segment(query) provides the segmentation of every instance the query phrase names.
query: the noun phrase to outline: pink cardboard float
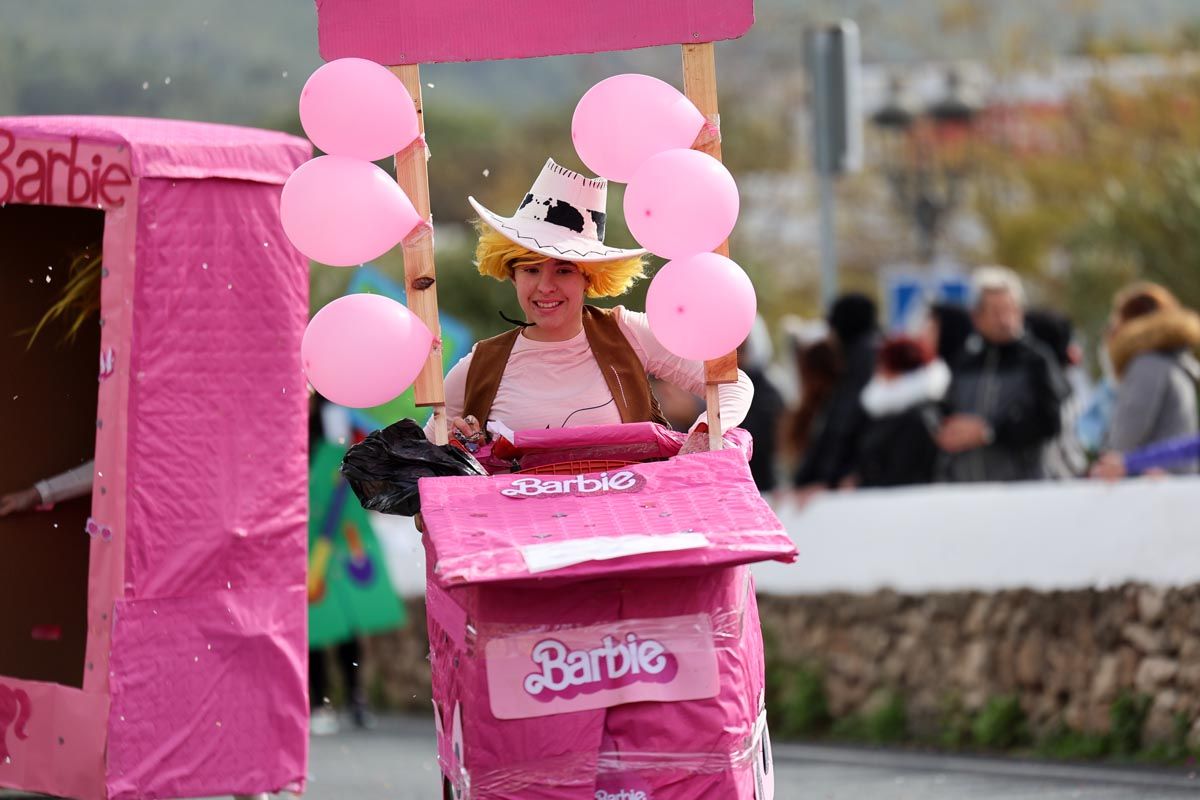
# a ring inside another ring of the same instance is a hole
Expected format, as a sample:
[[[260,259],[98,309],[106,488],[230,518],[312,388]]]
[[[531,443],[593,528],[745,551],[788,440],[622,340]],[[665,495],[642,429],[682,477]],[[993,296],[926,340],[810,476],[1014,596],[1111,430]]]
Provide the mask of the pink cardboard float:
[[[444,796],[456,800],[767,800],[774,795],[765,720],[762,640],[749,562],[796,557],[791,541],[755,489],[742,451],[723,447],[717,387],[737,380],[735,353],[705,361],[710,452],[673,458],[680,445],[661,453],[664,436],[640,426],[637,436],[602,431],[546,432],[572,441],[538,441],[541,469],[575,458],[627,461],[669,458],[658,463],[558,469],[567,474],[421,479],[420,486],[428,565],[427,600],[435,717]],[[319,44],[323,58],[361,57],[389,65],[422,110],[419,64],[549,56],[681,43],[685,93],[706,121],[692,148],[721,159],[714,42],[743,35],[753,23],[753,0],[616,0],[590,5],[531,0],[472,3],[463,0],[317,0]],[[438,335],[433,240],[404,243],[408,306]],[[444,445],[447,434],[440,354],[435,347],[415,385],[416,404],[432,407],[431,440]],[[422,218],[429,217],[427,150],[415,146],[395,155],[397,179]]]
[[[743,450],[735,448],[587,472],[422,479],[420,485],[428,568],[427,599],[435,716],[446,795],[465,800],[592,800],[596,798],[768,800],[774,792],[765,713],[762,640],[749,562],[795,559],[796,548],[753,484]],[[672,454],[671,435],[652,423],[517,434],[542,459],[558,436],[562,451],[583,454],[589,441],[606,456],[661,457]]]
[[[306,396],[298,350],[307,317],[307,262],[286,243],[277,215],[281,183],[311,154],[307,142],[283,134],[216,125],[141,119],[0,117],[0,213],[52,217],[64,206],[102,214],[104,276],[101,281],[100,378],[79,406],[95,409],[95,480],[87,529],[93,534],[86,558],[86,624],[81,619],[79,654],[68,659],[65,677],[45,680],[33,666],[0,676],[0,785],[80,799],[190,797],[303,788],[307,751],[305,544],[306,540]],[[0,647],[35,652],[57,623]],[[37,534],[85,541],[82,526]],[[34,585],[23,601],[36,608],[41,589]],[[30,482],[47,475],[11,473],[5,477]]]

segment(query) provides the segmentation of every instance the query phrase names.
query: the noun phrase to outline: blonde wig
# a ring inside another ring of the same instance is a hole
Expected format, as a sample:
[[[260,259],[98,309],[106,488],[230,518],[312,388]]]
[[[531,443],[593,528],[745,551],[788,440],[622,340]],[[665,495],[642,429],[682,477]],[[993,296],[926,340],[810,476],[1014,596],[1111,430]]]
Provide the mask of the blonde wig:
[[[477,268],[480,274],[504,281],[511,280],[515,269],[550,260],[549,256],[531,251],[513,242],[482,221],[476,219],[475,224],[479,237],[475,255]],[[645,262],[644,255],[610,261],[577,263],[577,267],[587,280],[586,294],[590,298],[615,297],[625,293],[637,280],[645,277]]]

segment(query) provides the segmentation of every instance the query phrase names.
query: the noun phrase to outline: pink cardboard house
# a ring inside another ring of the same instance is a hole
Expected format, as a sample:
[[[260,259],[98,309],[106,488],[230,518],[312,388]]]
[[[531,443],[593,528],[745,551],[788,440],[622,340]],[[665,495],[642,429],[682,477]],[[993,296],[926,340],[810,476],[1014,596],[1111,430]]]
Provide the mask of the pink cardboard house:
[[[5,394],[0,434],[12,454],[0,470],[6,492],[95,457],[93,496],[32,514],[0,519],[0,582],[5,588],[0,628],[0,785],[81,799],[191,797],[303,787],[307,754],[305,545],[307,504],[306,395],[298,351],[307,316],[307,264],[286,241],[277,218],[283,180],[311,154],[308,142],[282,134],[219,125],[140,119],[47,117],[0,119],[0,237],[6,252],[0,268],[1,356],[14,390]],[[71,348],[46,335],[28,349],[18,331],[41,316],[64,274],[52,272],[73,247],[93,243],[103,251],[99,328],[91,321]]]
[[[792,561],[796,548],[754,486],[743,452],[729,449],[583,473],[421,479],[420,488],[428,558],[427,603],[435,716],[445,796],[463,800],[685,800],[711,797],[726,800],[768,800],[774,792],[765,714],[762,639],[749,563],[770,559]],[[652,434],[632,450],[655,442]],[[568,438],[586,429],[566,429]]]

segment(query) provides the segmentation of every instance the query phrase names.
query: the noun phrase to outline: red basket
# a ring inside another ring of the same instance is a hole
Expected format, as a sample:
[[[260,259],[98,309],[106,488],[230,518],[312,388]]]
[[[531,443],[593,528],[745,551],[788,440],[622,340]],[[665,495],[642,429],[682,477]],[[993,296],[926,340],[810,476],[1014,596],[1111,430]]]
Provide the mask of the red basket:
[[[540,465],[518,470],[516,474],[553,475],[570,475],[600,472],[618,469],[638,463],[633,461],[589,459],[587,460],[574,460]]]

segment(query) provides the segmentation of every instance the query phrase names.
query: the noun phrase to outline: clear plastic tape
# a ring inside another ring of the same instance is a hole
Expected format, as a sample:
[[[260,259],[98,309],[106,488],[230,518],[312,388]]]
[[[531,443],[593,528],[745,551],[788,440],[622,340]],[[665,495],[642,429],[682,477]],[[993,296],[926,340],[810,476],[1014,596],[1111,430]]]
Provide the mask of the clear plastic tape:
[[[663,772],[697,774],[718,774],[729,771],[737,772],[750,767],[758,754],[766,728],[765,715],[759,717],[750,734],[738,746],[722,751],[698,752],[624,752],[574,753],[533,763],[512,764],[504,769],[484,772],[460,770],[460,787],[470,787],[469,797],[498,793],[512,793],[533,786],[590,786],[606,774],[634,773],[646,778],[650,773]]]
[[[474,584],[479,574],[501,571],[506,573],[504,582],[526,581],[536,578],[558,578],[558,575],[536,575],[529,572],[525,562],[517,560],[522,546],[509,541],[498,541],[495,547],[486,548],[481,545],[469,553],[438,557],[432,569],[434,575],[445,581],[445,576],[451,576],[449,583],[454,588],[463,585],[464,581]],[[718,541],[711,548],[729,553],[753,553],[753,557],[746,560],[765,561],[780,555],[778,544],[780,534],[779,530],[766,529],[762,530],[738,530],[735,534],[739,541],[729,543]],[[743,565],[731,564],[715,566],[700,564],[690,564],[685,569],[694,573],[704,570],[733,569]],[[627,575],[621,580],[657,579],[657,568]],[[575,581],[604,579],[597,575],[577,576],[572,574],[564,577]],[[467,525],[458,525],[459,530],[466,530]],[[712,537],[724,536],[724,533],[713,533]],[[656,555],[649,553],[632,555]],[[693,532],[689,530],[676,533]]]
[[[705,146],[722,140],[720,126],[720,117],[719,113],[705,115],[705,122],[692,146],[693,149],[701,149]]]
[[[765,733],[765,715],[760,712],[758,703],[730,723],[746,728],[746,733],[719,750],[663,752],[660,748],[655,751],[613,750],[606,737],[595,749],[583,749],[533,761],[512,761],[500,769],[483,770],[471,764],[471,756],[467,752],[465,768],[455,763],[443,764],[443,772],[455,780],[465,799],[501,794],[515,795],[533,786],[591,787],[602,776],[633,773],[652,781],[655,773],[708,775],[735,772],[752,766]],[[688,609],[673,608],[662,616],[607,620],[595,626],[586,624],[501,624],[467,618],[465,625],[465,650],[459,651],[463,657],[474,660],[487,670],[485,659],[489,643],[515,637],[534,635],[547,637],[614,624],[636,625],[639,636],[653,637],[679,631],[681,623],[689,631],[704,630],[711,638],[712,650],[718,658],[744,652],[743,636],[748,602],[753,602],[750,570],[744,567],[736,585],[724,591],[724,597],[733,603],[687,614]],[[458,649],[448,638],[432,644],[435,651],[446,646]],[[712,592],[723,591],[714,584]]]
[[[465,650],[468,657],[481,653],[489,641],[521,634],[540,634],[551,635],[590,626],[580,623],[535,625],[515,624],[481,623],[469,618],[465,628]],[[735,648],[742,638],[745,607],[744,602],[736,607],[727,607],[705,612],[709,618],[714,649],[719,652]],[[632,618],[610,621],[615,622],[639,623],[648,635],[661,632],[662,624],[656,618]],[[744,600],[745,595],[739,592],[739,598]],[[747,583],[750,572],[746,569]]]
[[[419,246],[427,240],[432,240],[434,236],[434,226],[427,220],[421,219],[404,238],[401,243],[403,247],[410,248]]]
[[[413,150],[420,150],[423,154],[425,162],[428,162],[431,157],[431,151],[429,147],[427,139],[424,133],[421,133],[407,145],[395,154],[397,160],[407,155],[408,151]]]

